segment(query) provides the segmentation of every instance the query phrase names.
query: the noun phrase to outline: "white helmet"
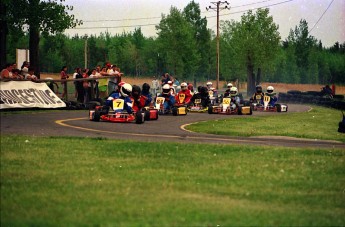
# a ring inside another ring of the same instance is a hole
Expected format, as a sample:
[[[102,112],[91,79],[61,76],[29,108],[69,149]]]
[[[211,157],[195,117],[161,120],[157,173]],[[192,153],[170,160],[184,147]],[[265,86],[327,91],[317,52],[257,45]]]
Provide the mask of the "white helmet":
[[[132,86],[130,84],[126,83],[124,84],[120,87],[120,92],[123,97],[127,97],[131,94],[132,90]]]
[[[187,90],[187,83],[183,82],[182,84],[181,82],[181,90]]]
[[[233,87],[233,84],[232,83],[228,83],[227,86],[229,88]]]
[[[163,85],[162,89],[162,93],[165,94],[169,94],[171,90],[171,89],[169,84],[164,84],[166,85]]]
[[[274,89],[274,87],[272,86],[268,86],[267,89],[267,93],[273,93]]]
[[[230,90],[230,94],[232,97],[237,96],[238,93],[238,89],[235,87],[231,87]]]
[[[212,82],[207,82],[206,85],[208,86],[212,86],[213,85]]]

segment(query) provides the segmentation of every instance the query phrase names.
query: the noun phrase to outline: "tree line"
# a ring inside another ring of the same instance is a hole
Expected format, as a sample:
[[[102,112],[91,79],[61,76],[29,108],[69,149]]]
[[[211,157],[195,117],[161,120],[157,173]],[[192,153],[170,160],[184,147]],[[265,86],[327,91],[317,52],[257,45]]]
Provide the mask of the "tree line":
[[[131,32],[113,35],[106,33],[101,33],[96,36],[82,36],[76,35],[72,37],[63,34],[64,29],[74,27],[82,22],[74,19],[74,15],[69,15],[66,9],[60,4],[59,15],[52,18],[53,11],[48,11],[50,16],[40,13],[21,14],[25,17],[35,17],[39,14],[42,22],[48,16],[47,22],[55,19],[56,23],[43,24],[48,27],[37,26],[40,22],[32,19],[19,21],[15,18],[7,19],[1,18],[1,23],[7,22],[7,30],[5,42],[6,54],[5,58],[7,62],[14,62],[16,58],[15,53],[16,48],[25,49],[30,49],[30,62],[31,60],[31,51],[37,51],[33,58],[41,72],[59,72],[61,66],[66,65],[71,72],[75,67],[84,67],[86,54],[87,63],[86,67],[90,68],[110,62],[119,66],[126,75],[139,76],[147,76],[158,75],[167,72],[180,79],[192,81],[202,81],[216,78],[216,37],[213,31],[207,28],[207,17],[201,18],[200,5],[192,1],[182,10],[172,6],[168,15],[162,15],[160,22],[156,27],[158,37],[144,37],[140,27]],[[269,15],[269,9],[259,9],[255,13],[250,10],[243,14],[240,21],[221,21],[220,34],[220,79],[229,81],[233,80],[248,81],[248,92],[254,89],[255,85],[263,81],[289,83],[317,83],[326,84],[330,83],[345,84],[345,43],[336,42],[332,47],[326,48],[322,45],[322,41],[315,38],[309,34],[307,22],[303,19],[294,29],[290,29],[290,35],[283,41],[278,31],[278,25],[274,23],[273,17]],[[19,5],[26,1],[22,0],[4,1],[9,13],[15,4]],[[44,7],[50,7],[47,3],[56,4],[51,9],[56,9],[59,4],[52,1],[43,3],[37,0],[36,4],[45,4]],[[29,29],[22,28],[25,24],[29,25]],[[37,24],[31,24],[27,21],[36,21]],[[39,56],[39,61],[35,58]]]

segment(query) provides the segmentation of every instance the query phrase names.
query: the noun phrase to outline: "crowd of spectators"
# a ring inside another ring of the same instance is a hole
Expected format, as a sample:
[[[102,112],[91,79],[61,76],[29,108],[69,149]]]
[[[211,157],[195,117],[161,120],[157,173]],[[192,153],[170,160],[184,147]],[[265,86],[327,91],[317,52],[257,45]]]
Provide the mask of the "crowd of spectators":
[[[10,63],[6,64],[4,68],[1,71],[0,75],[0,79],[5,80],[26,80],[37,81],[37,76],[34,75],[34,68],[29,66],[31,65],[28,63],[30,62],[24,61],[20,69],[18,68],[16,63]]]

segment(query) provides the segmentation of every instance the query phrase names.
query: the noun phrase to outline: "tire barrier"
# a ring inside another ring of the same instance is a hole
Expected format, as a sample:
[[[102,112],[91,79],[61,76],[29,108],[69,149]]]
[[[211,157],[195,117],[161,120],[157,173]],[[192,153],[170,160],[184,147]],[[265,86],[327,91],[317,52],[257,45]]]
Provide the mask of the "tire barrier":
[[[285,103],[306,104],[312,104],[321,106],[334,108],[336,109],[345,110],[345,102],[344,95],[336,95],[332,98],[323,96],[322,97],[320,92],[311,91],[303,92],[295,90],[291,90],[286,93],[279,93],[279,102]]]

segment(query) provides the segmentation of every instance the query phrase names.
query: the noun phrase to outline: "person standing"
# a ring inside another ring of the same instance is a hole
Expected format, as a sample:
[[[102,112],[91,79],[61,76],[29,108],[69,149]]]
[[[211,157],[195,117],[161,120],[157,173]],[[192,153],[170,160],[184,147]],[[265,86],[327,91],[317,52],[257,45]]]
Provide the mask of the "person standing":
[[[12,64],[6,64],[5,68],[1,71],[0,75],[0,79],[11,79],[13,76],[12,72],[13,66]]]
[[[151,81],[152,87],[152,94],[156,95],[157,93],[160,89],[159,81],[157,80],[156,76],[154,76],[152,82]]]
[[[60,79],[64,81],[61,82],[63,91],[61,97],[61,98],[65,98],[67,101],[67,82],[64,80],[67,80],[69,77],[67,73],[67,66],[63,66],[60,73]]]

